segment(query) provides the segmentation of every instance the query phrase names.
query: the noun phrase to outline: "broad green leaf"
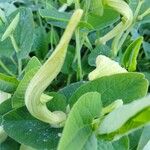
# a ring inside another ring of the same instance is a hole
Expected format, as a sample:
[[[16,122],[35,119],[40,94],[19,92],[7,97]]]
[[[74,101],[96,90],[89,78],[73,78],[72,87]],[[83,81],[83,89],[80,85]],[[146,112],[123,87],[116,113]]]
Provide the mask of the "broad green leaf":
[[[103,7],[102,0],[92,0],[91,3],[90,9],[92,13],[97,15],[102,16],[103,14],[104,8]]]
[[[42,149],[42,150],[46,149],[51,150],[56,149],[58,141],[59,141],[59,133],[61,133],[63,129],[53,128],[48,124],[42,122],[32,117],[25,107],[23,107],[18,109],[17,109],[10,112],[6,114],[3,118],[3,125],[4,129],[8,135],[18,142],[27,145],[36,149]]]
[[[134,130],[137,128],[143,127],[146,124],[150,123],[150,115],[149,117],[150,109],[150,95],[149,95],[145,97],[134,101],[128,104],[123,105],[123,106],[113,111],[106,116],[102,121],[98,130],[99,136],[101,136],[104,138],[114,138],[118,136],[123,136],[121,135],[127,134],[133,130]],[[110,125],[111,123],[111,127]]]
[[[137,59],[140,48],[143,41],[143,37],[140,37],[134,41],[129,45],[124,54],[122,60],[123,65],[130,71],[135,71],[136,69],[137,63]]]
[[[66,98],[63,94],[54,92],[51,92],[47,94],[53,97],[47,104],[48,109],[52,111],[52,112],[54,111],[61,110],[59,111],[64,111],[65,113],[66,109],[66,105],[67,106],[66,102]]]
[[[2,116],[6,114],[8,112],[12,110],[11,99],[7,99],[9,100],[6,100],[2,103],[0,105],[0,126],[2,122]]]
[[[72,73],[73,69],[72,70],[72,65],[75,54],[75,48],[73,46],[69,46],[68,49],[65,60],[64,64],[61,70],[62,73],[67,74]]]
[[[35,56],[31,58],[25,68],[25,74],[32,70],[33,68],[40,67],[41,66],[41,62],[39,61],[37,57],[36,58]]]
[[[145,77],[149,82],[149,86],[150,84],[150,72],[142,72],[145,76]]]
[[[70,112],[64,128],[60,142],[58,148],[58,150],[77,150],[75,149],[81,150],[85,149],[86,150],[97,150],[97,143],[95,135],[93,134],[94,132],[94,127],[92,127],[92,124],[93,120],[99,117],[100,117],[101,113],[102,105],[101,100],[101,96],[99,93],[95,92],[89,92],[80,97],[76,104],[73,107]]]
[[[26,71],[24,76],[22,80],[20,82],[12,98],[12,102],[13,108],[16,108],[21,107],[25,105],[24,99],[26,90],[30,81],[33,77],[40,67],[41,65],[39,61],[36,57],[33,57],[28,63],[25,69],[25,71]]]
[[[143,47],[145,54],[147,58],[150,58],[150,43],[146,42],[143,42]]]
[[[137,149],[138,150],[143,150],[143,149],[150,139],[150,126],[146,126],[146,128],[145,126],[141,135]]]
[[[103,105],[106,106],[118,99],[122,99],[124,103],[128,103],[134,100],[142,97],[146,95],[147,94],[148,84],[147,80],[145,79],[143,74],[135,73],[125,73],[121,74],[117,74],[109,76],[102,77],[98,79],[91,81],[81,86],[80,87],[72,96],[70,99],[71,107],[79,98],[79,97],[88,92],[92,92],[96,91],[100,93],[101,93],[101,97]]]
[[[50,9],[40,9],[39,12],[42,17],[48,19],[48,23],[49,23],[54,26],[60,27],[61,28],[65,28],[68,23],[70,18],[72,14],[73,13],[63,12],[59,12],[56,8],[52,7],[48,8]],[[91,24],[87,22],[82,21],[79,23],[79,27],[85,28],[91,30],[93,30],[93,26]]]
[[[64,94],[67,99],[67,104],[69,99],[79,87],[85,83],[86,82],[80,81],[82,82],[76,82],[69,85],[59,90],[59,93],[63,94],[63,96]]]
[[[50,9],[40,9],[39,12],[42,17],[45,18],[49,19],[50,24],[55,25],[56,22],[56,26],[65,28],[72,14],[71,13],[63,12],[59,12],[56,8],[52,7],[48,8]]]
[[[8,76],[0,73],[0,90],[8,93],[11,93],[15,91],[18,85],[19,81],[14,77]]]
[[[131,149],[136,149],[139,143],[140,138],[143,130],[143,128],[141,128],[132,132],[128,135],[129,137],[130,145],[130,149],[133,150]]]
[[[0,150],[11,150],[13,147],[13,150],[19,150],[20,144],[15,141],[9,137],[4,141],[4,142],[0,144]]]
[[[8,75],[12,76],[16,76],[18,72],[16,71],[18,71],[18,67],[16,61],[15,62],[14,58],[10,58],[10,55],[9,57],[1,56],[0,59],[0,72],[5,74]]]
[[[110,141],[98,140],[98,146],[97,150],[129,150],[129,140],[127,136],[126,136],[124,137],[123,137],[118,140],[114,141]]]
[[[33,42],[33,18],[31,10],[28,8],[21,8],[17,10],[16,11],[9,15],[7,24],[5,25],[7,26],[2,26],[2,28],[0,28],[0,35],[1,37],[4,33],[6,29],[12,21],[16,15],[16,14],[20,13],[19,22],[15,29],[14,34],[13,34],[20,51],[19,50],[18,57],[23,58],[28,56],[28,54],[31,50],[31,49]],[[13,55],[15,52],[14,48],[11,42],[10,38],[9,38],[0,43],[0,50],[1,54],[0,55],[9,57]]]
[[[44,58],[48,51],[49,38],[47,33],[46,32],[44,27],[39,27],[35,29],[34,32],[34,41],[32,47],[32,51],[35,51],[36,55],[39,59],[44,59]]]
[[[88,22],[92,27],[93,25],[94,30],[99,30],[109,26],[116,22],[119,18],[119,14],[113,10],[109,8],[105,8],[104,10],[104,14],[101,16],[96,15],[91,13],[91,15],[89,12],[88,17],[87,23]]]
[[[12,56],[15,51],[14,52],[13,47],[11,43],[10,38],[7,39],[3,41],[0,40],[0,56],[8,56],[6,57]],[[5,31],[5,26],[3,25],[4,26],[0,26],[0,39]]]
[[[109,57],[111,53],[111,52],[110,48],[106,45],[100,45],[96,47],[91,51],[90,55],[89,53],[88,61],[89,65],[94,66],[96,66],[95,61],[96,63],[96,59],[98,55],[105,55]]]
[[[15,31],[14,34],[13,34],[17,44],[20,50],[17,55],[20,59],[25,58],[26,58],[31,50],[33,42],[33,33],[34,29],[33,18],[32,11],[28,8],[21,8],[19,9],[10,16],[11,19],[15,14],[19,12],[20,14],[20,19]]]

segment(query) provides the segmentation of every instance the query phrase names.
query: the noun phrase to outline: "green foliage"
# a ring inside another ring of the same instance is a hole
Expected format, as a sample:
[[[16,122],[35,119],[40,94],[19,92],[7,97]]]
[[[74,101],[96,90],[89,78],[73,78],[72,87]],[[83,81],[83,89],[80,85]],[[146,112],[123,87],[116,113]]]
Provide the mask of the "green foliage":
[[[136,69],[137,63],[137,59],[140,48],[143,40],[143,37],[140,37],[137,39],[129,45],[129,46],[126,50],[123,56],[123,60],[121,61],[123,61],[123,65],[130,71],[135,71]]]
[[[58,149],[59,150],[65,150],[63,149],[70,150],[75,150],[77,145],[79,150],[85,149],[89,150],[91,149],[96,150],[97,148],[97,142],[96,138],[93,133],[94,131],[94,124],[92,124],[93,120],[99,117],[100,117],[102,109],[101,96],[99,93],[95,92],[89,92],[80,97],[77,103],[74,105],[69,114],[64,130],[62,134],[62,137],[59,144]]]
[[[115,75],[102,77],[93,81],[91,81],[83,85],[74,93],[70,99],[70,101],[71,107],[78,99],[78,98],[87,92],[92,92],[96,91],[100,93],[101,93],[101,99],[104,106],[106,106],[118,99],[122,99],[124,103],[128,103],[138,98],[145,96],[147,92],[148,83],[147,81],[142,74],[136,73],[125,73],[121,74],[117,74]]]
[[[0,102],[0,150],[21,150],[25,149],[48,150],[150,150],[150,100],[149,92],[150,80],[150,5],[149,0],[0,0]],[[117,74],[119,68],[124,68],[130,72]],[[79,12],[67,27],[74,12]],[[110,60],[110,63],[101,60],[103,58]],[[3,91],[10,96],[4,98]],[[110,75],[107,73],[112,71],[116,74]],[[94,77],[89,79],[91,71]],[[2,139],[4,132],[7,139]],[[118,68],[112,65],[117,64]],[[97,68],[100,61],[102,63]]]
[[[57,145],[59,138],[59,133],[61,133],[62,129],[51,128],[49,124],[46,124],[32,117],[26,109],[27,108],[23,107],[18,109],[17,109],[10,112],[5,115],[3,119],[4,120],[3,125],[4,129],[8,135],[20,143],[24,143],[25,145],[29,145],[32,147],[39,149],[55,149]]]

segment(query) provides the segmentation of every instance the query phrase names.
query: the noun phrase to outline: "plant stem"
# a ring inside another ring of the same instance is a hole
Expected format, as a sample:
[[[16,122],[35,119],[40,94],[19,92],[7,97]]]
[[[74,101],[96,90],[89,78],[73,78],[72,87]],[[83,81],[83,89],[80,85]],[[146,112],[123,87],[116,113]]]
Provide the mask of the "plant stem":
[[[148,9],[142,14],[138,16],[138,20],[141,20],[146,16],[150,14],[150,8]]]
[[[0,59],[0,65],[9,75],[14,76],[15,76],[5,65]]]
[[[69,85],[71,81],[72,74],[69,74],[67,80],[67,85]]]
[[[83,75],[82,77],[82,71],[81,58],[80,49],[81,51],[80,38],[80,33],[79,28],[77,28],[75,33],[76,41],[76,47],[77,61],[78,65],[77,74],[77,78],[78,80],[82,80]]]
[[[18,75],[20,76],[22,72],[22,63],[21,59],[18,58]]]
[[[144,1],[145,0],[139,0],[137,7],[134,14],[134,22],[135,22],[137,18],[142,5]]]
[[[10,36],[10,37],[12,44],[17,54],[20,50],[13,35],[12,33]]]

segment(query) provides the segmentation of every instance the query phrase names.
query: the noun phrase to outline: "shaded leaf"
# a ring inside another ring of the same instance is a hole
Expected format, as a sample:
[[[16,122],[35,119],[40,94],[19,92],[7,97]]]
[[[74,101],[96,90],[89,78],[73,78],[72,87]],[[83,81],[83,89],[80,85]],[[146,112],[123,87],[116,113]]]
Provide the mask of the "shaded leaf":
[[[97,150],[97,144],[96,137],[93,135],[94,129],[92,126],[92,124],[93,120],[100,116],[102,107],[101,99],[101,95],[99,93],[95,92],[89,92],[80,97],[76,104],[74,106],[69,114],[68,118],[66,122],[58,148],[58,150],[77,150],[75,149],[81,150],[85,149],[88,150],[92,149],[93,150]]]

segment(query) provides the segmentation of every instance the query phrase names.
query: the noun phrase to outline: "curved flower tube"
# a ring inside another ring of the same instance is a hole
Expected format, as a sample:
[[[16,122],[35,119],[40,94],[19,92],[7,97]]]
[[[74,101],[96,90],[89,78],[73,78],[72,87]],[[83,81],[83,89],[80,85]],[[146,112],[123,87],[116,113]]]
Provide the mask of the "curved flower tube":
[[[30,82],[26,91],[25,98],[25,103],[27,108],[32,115],[36,118],[44,122],[49,123],[53,126],[56,127],[61,127],[64,122],[66,119],[66,115],[64,112],[60,111],[51,112],[48,108],[47,109],[46,102],[41,101],[40,98],[43,92],[49,85],[58,74],[60,71],[64,62],[67,50],[68,45],[70,41],[74,31],[81,19],[83,12],[81,9],[77,9],[72,16],[66,29],[60,41],[55,50],[50,57],[38,71],[35,75]]]
[[[133,13],[131,9],[127,3],[122,0],[103,0],[103,5],[107,5],[107,6],[111,7],[123,16],[122,19],[122,21],[112,30],[104,36],[97,40],[96,39],[96,44],[104,44],[111,39],[119,34],[124,32],[132,23],[133,19]]]
[[[127,70],[121,67],[118,62],[116,62],[113,60],[112,60],[109,58],[103,55],[99,55],[96,59],[96,69],[91,72],[88,77],[89,77],[89,80],[94,80],[101,77],[106,76],[107,76],[120,73],[126,73],[127,71]]]

